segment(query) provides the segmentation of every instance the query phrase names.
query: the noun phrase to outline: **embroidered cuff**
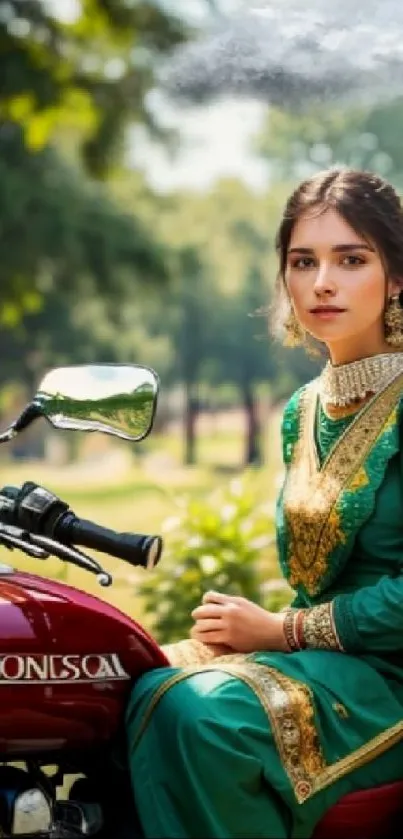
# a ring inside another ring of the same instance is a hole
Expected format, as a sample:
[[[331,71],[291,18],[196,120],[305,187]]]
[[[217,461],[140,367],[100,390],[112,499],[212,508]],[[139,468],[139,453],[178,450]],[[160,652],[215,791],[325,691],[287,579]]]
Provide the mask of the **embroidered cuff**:
[[[333,601],[326,603],[303,610],[302,625],[302,635],[305,648],[344,651],[336,626],[334,615],[334,608]]]

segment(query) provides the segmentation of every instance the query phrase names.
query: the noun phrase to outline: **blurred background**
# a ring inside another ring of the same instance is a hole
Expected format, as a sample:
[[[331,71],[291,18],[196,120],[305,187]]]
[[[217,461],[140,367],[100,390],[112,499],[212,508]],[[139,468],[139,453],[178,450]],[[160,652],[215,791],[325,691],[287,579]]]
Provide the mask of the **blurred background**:
[[[269,336],[268,317],[277,267],[273,240],[286,197],[303,176],[329,165],[343,163],[373,170],[387,176],[399,189],[403,184],[403,132],[401,12],[396,2],[358,2],[347,13],[341,0],[334,10],[329,2],[201,0],[0,0],[0,414],[4,428],[31,397],[43,373],[60,364],[91,362],[139,362],[155,368],[161,379],[161,394],[154,432],[141,444],[118,443],[111,438],[52,431],[43,421],[0,451],[1,484],[34,480],[61,494],[78,515],[121,530],[163,533],[167,548],[159,570],[147,575],[109,557],[101,558],[116,580],[112,589],[100,589],[90,575],[51,559],[44,565],[3,549],[2,561],[60,579],[105,598],[144,623],[162,641],[180,639],[189,629],[189,613],[208,587],[243,594],[276,609],[288,601],[291,594],[279,578],[274,542],[274,504],[282,478],[279,426],[282,407],[292,391],[317,373],[318,362],[301,351],[282,348]]]

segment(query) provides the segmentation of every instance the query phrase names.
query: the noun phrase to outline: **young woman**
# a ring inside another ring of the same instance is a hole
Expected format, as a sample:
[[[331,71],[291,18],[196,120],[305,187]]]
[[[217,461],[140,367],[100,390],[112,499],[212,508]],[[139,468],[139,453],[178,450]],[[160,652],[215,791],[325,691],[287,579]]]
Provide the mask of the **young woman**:
[[[277,505],[278,552],[282,571],[296,592],[292,608],[273,614],[246,600],[211,591],[194,613],[193,641],[181,646],[171,649],[173,667],[147,673],[133,691],[127,717],[129,759],[137,805],[145,837],[309,837],[324,812],[346,793],[403,779],[403,210],[392,187],[373,174],[348,170],[330,170],[303,182],[288,201],[278,235],[279,272],[275,310],[284,327],[288,343],[309,345],[313,338],[325,348],[329,357],[319,377],[294,394],[285,408],[282,427],[285,480]]]

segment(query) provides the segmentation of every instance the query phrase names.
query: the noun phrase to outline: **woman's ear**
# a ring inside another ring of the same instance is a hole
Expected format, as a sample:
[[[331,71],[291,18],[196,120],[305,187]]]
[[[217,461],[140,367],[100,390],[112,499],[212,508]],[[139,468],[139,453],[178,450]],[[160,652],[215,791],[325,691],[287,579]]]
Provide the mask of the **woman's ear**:
[[[401,280],[389,279],[387,285],[387,295],[388,299],[397,295],[403,290],[403,279]]]

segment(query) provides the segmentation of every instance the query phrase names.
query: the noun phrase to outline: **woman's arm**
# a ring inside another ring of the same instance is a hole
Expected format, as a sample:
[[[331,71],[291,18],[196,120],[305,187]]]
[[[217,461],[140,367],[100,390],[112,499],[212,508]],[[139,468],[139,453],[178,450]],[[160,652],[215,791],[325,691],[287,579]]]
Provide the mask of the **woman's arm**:
[[[397,577],[384,576],[374,585],[363,587],[354,592],[337,595],[332,601],[305,609],[292,609],[287,613],[285,628],[289,644],[292,649],[311,648],[341,650],[348,653],[369,652],[385,652],[403,649],[403,568]]]
[[[401,569],[397,577],[384,576],[376,584],[359,589],[355,592],[336,596],[334,603],[334,618],[343,648],[348,652],[363,652],[367,651],[384,652],[403,649],[403,574]]]

